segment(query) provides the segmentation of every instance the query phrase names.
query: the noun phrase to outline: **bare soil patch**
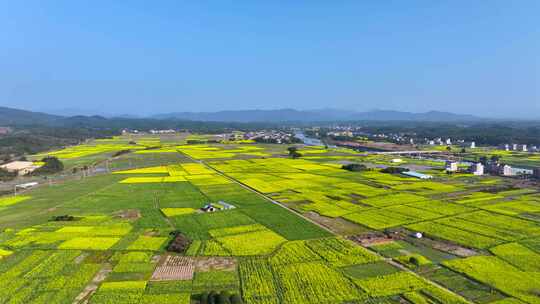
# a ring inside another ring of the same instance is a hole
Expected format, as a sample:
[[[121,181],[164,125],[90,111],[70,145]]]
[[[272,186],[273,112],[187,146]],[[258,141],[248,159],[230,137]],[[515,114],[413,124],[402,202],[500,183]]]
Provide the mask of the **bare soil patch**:
[[[114,215],[117,217],[125,219],[137,219],[141,217],[141,214],[139,210],[137,209],[129,209],[127,210],[121,210],[115,213]]]
[[[399,235],[393,234],[388,235],[381,232],[376,231],[372,232],[369,232],[349,237],[353,241],[367,247],[375,245],[379,245],[389,243],[396,240],[400,239]]]
[[[195,261],[195,269],[199,272],[203,272],[215,270],[234,271],[236,268],[237,262],[236,264],[236,259],[232,258],[224,257],[205,257],[201,258],[197,258]]]

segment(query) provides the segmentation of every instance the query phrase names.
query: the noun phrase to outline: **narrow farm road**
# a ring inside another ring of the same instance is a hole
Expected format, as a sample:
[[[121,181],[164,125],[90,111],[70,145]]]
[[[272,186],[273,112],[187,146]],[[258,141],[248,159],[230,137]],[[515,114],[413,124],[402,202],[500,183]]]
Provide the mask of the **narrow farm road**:
[[[203,161],[194,159],[188,155],[184,154],[187,157],[196,163],[202,164],[208,169],[213,171],[217,174],[224,178],[233,182],[245,189],[251,192],[256,194],[262,198],[287,210],[291,212],[317,226],[335,235],[335,233],[327,227],[310,219],[306,217],[302,214],[292,209],[291,209],[277,201],[276,201],[262,193],[246,185],[239,181],[216,169],[210,166]]]

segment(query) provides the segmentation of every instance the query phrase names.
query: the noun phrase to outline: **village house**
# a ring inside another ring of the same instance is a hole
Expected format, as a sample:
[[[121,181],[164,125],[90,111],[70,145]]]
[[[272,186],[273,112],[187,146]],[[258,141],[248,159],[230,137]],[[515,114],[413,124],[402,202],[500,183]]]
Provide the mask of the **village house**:
[[[200,209],[205,212],[212,212],[226,210],[230,210],[236,208],[235,206],[227,203],[223,201],[219,201],[218,203],[208,203]]]
[[[470,170],[471,173],[478,176],[484,175],[484,165],[481,163],[476,163],[472,165],[469,170]]]
[[[34,171],[38,168],[40,167],[40,166],[33,163],[34,162],[26,161],[14,161],[0,166],[0,168],[1,168],[9,172],[17,172],[18,176],[26,175]]]
[[[446,171],[454,172],[458,171],[458,163],[456,162],[450,161],[446,161],[446,167],[445,165]]]
[[[10,133],[11,132],[11,128],[7,127],[0,127],[0,135],[6,135]]]

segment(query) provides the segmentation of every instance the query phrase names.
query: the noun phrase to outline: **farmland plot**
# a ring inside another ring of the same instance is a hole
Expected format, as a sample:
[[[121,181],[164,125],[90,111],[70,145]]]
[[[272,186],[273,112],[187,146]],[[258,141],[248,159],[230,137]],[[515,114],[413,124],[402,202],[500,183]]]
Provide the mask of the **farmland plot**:
[[[537,303],[540,226],[535,220],[538,198],[532,190],[507,188],[509,183],[498,179],[469,176],[447,176],[435,170],[426,170],[436,177],[430,182],[373,170],[352,172],[341,169],[341,161],[366,161],[389,165],[390,157],[348,155],[320,147],[300,147],[307,157],[296,159],[268,156],[286,154],[284,146],[244,144],[187,144],[182,140],[167,142],[157,137],[138,138],[137,152],[110,161],[115,172],[28,191],[23,197],[0,197],[0,303],[70,303],[88,287],[86,298],[91,303],[196,303],[201,295],[214,290],[240,294],[245,303],[265,304],[292,303],[398,303],[404,299],[414,303],[469,303],[464,298],[430,284],[428,270],[437,266],[454,274],[435,278],[476,303]],[[73,163],[84,164],[105,158],[130,141],[122,137],[52,153]],[[344,223],[356,229],[346,235],[364,244],[363,238],[374,238],[368,249],[331,233],[294,213],[301,213],[333,229]],[[179,231],[191,240],[185,253],[168,253],[166,249],[172,231]],[[200,209],[207,203],[219,204],[221,200],[232,205],[235,209],[206,213]],[[373,253],[369,249],[400,262],[421,276],[397,267]],[[454,288],[452,279],[462,285],[474,281],[482,288]],[[191,135],[190,142],[206,142],[214,136]],[[479,256],[463,258],[450,254],[454,249]],[[54,220],[53,215],[74,215],[72,221]],[[425,165],[431,162],[406,158],[404,163]],[[267,200],[264,195],[293,208],[294,212]],[[423,232],[426,237],[413,240],[409,234],[414,231]],[[453,243],[483,250],[461,248]],[[385,244],[374,246],[380,237]],[[204,161],[192,162],[187,156]]]

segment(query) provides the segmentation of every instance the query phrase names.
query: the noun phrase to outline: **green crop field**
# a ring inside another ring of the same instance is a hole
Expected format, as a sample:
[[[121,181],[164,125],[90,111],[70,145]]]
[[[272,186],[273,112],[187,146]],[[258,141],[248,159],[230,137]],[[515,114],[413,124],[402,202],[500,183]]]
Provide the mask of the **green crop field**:
[[[426,181],[373,169],[355,173],[341,168],[342,161],[374,165],[391,165],[392,158],[386,155],[360,155],[348,150],[298,146],[303,157],[293,159],[287,156],[287,145],[257,144],[250,141],[214,141],[215,135],[191,134],[176,138],[155,136],[116,137],[31,156],[35,160],[47,155],[58,156],[69,172],[74,166],[91,165],[103,169],[98,174],[72,175],[61,182],[45,183],[16,195],[6,194],[0,198],[0,303],[167,303],[202,304],[214,296],[222,303],[277,304],[394,303],[540,303],[540,189],[534,185],[519,185],[508,179],[461,174],[447,175],[442,172],[443,162],[403,157],[403,163],[426,168],[435,179]],[[188,239],[182,252],[169,252],[169,245],[178,234]],[[131,150],[119,156],[111,156],[119,150]],[[209,203],[216,211],[204,210]],[[412,236],[419,231],[423,238]]]

